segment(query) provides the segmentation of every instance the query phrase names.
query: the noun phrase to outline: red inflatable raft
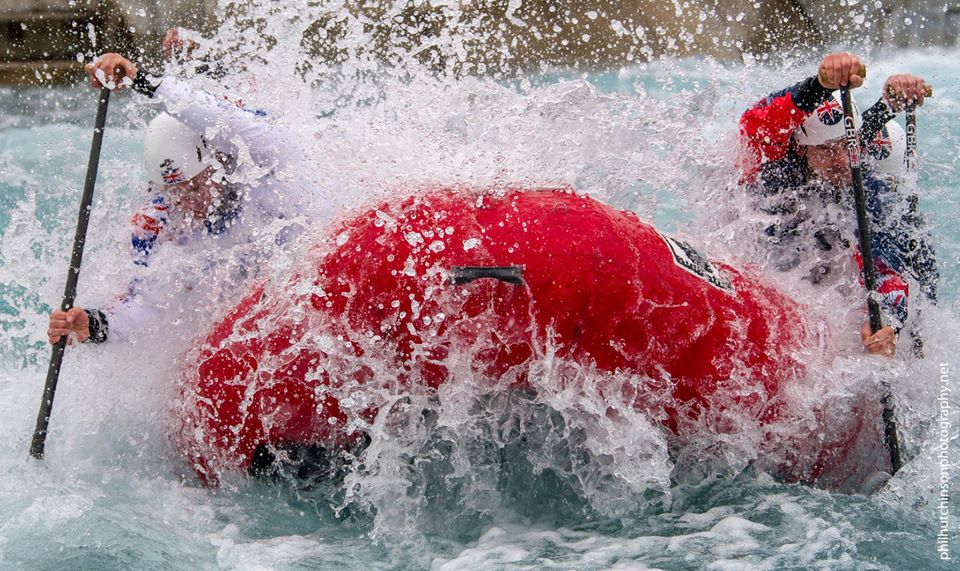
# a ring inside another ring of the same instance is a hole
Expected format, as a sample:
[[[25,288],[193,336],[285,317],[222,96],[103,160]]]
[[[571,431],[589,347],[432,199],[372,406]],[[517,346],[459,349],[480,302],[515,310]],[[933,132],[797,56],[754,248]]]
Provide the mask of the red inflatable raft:
[[[259,446],[284,444],[349,445],[382,403],[342,399],[343,389],[381,381],[371,362],[393,372],[394,392],[405,387],[437,387],[446,380],[452,362],[499,386],[525,386],[530,363],[548,348],[559,358],[604,371],[633,374],[671,383],[673,400],[663,424],[675,433],[684,431],[685,421],[709,413],[714,403],[739,407],[764,424],[778,417],[775,397],[782,385],[804,373],[791,351],[808,343],[803,308],[784,295],[725,264],[712,262],[688,243],[661,234],[629,212],[620,211],[565,189],[488,191],[438,189],[380,205],[341,224],[314,247],[314,254],[286,283],[258,287],[231,311],[206,337],[183,381],[184,412],[179,441],[203,480],[214,481],[223,470],[248,469]],[[635,396],[634,406],[645,406],[643,394]]]

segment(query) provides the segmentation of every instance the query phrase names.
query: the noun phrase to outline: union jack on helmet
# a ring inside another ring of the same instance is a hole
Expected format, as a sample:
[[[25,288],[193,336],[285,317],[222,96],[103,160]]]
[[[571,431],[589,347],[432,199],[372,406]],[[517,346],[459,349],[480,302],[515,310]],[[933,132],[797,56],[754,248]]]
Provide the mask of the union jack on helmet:
[[[831,93],[828,98],[819,104],[794,133],[794,139],[801,145],[812,146],[824,144],[845,137],[845,131],[842,104],[835,94]],[[854,126],[859,130],[861,123],[860,113],[854,102],[853,107]]]
[[[150,180],[163,186],[177,184],[191,179],[213,164],[206,143],[200,135],[181,122],[166,113],[162,113],[152,120],[147,129],[144,147],[145,166]]]

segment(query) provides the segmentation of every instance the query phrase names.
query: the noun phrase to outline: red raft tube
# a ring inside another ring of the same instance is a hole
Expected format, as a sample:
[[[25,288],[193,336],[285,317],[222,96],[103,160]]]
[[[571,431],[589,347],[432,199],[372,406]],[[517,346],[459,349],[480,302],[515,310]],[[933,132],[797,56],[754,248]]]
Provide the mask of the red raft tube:
[[[285,284],[259,285],[204,338],[182,380],[179,443],[202,480],[214,484],[224,472],[249,470],[257,451],[274,445],[351,446],[382,402],[342,402],[342,387],[374,382],[371,359],[393,372],[397,386],[437,387],[449,378],[448,366],[459,347],[473,347],[467,366],[499,387],[525,386],[530,365],[549,346],[556,356],[604,372],[631,374],[669,382],[673,398],[662,424],[676,435],[716,406],[737,407],[761,424],[776,421],[780,413],[778,393],[805,374],[796,350],[813,345],[802,306],[776,290],[727,265],[711,261],[686,242],[663,235],[634,215],[563,188],[491,190],[437,189],[382,204],[342,223],[315,245],[314,253]],[[647,406],[641,393],[631,405]]]

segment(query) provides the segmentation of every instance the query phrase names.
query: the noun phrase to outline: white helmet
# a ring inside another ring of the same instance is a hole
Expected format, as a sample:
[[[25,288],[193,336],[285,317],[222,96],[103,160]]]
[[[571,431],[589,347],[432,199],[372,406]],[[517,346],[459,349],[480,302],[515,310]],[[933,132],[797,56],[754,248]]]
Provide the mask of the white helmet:
[[[147,129],[144,146],[144,156],[147,175],[152,182],[167,185],[180,183],[191,179],[213,164],[212,159],[205,143],[200,135],[167,113],[162,113],[151,121]]]
[[[808,146],[820,145],[844,137],[845,133],[843,108],[841,102],[835,94],[831,94],[828,98],[817,107],[814,111],[794,133],[794,137],[798,144]],[[853,113],[855,129],[859,130],[861,123],[861,117],[857,106],[853,102]]]
[[[866,145],[867,152],[870,157],[875,168],[882,172],[892,174],[902,174],[904,167],[904,161],[906,149],[906,136],[904,130],[895,120],[891,120],[883,126],[872,141],[868,141]]]

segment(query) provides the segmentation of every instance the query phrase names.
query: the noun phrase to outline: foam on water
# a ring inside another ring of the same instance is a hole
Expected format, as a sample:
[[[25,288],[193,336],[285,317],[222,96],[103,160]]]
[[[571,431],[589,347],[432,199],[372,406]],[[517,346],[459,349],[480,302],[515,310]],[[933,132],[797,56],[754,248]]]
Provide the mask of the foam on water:
[[[0,172],[0,328],[0,393],[5,414],[0,422],[0,567],[29,568],[479,568],[935,568],[940,484],[939,363],[952,363],[959,347],[957,289],[960,128],[957,123],[960,64],[952,51],[876,53],[867,87],[856,94],[863,109],[873,101],[886,74],[904,69],[925,76],[938,90],[920,115],[921,203],[937,242],[943,275],[941,303],[923,312],[927,358],[883,362],[860,355],[855,328],[861,309],[840,292],[811,286],[790,274],[767,273],[769,279],[823,317],[831,343],[827,356],[807,356],[811,378],[788,397],[797,415],[776,429],[784,440],[822,430],[810,411],[817,409],[840,431],[884,380],[892,382],[908,464],[881,494],[865,497],[782,483],[771,477],[790,450],[764,448],[767,435],[742,419],[739,432],[719,435],[708,430],[695,442],[675,443],[648,416],[585,391],[600,373],[551,359],[549,350],[536,362],[537,396],[489,394],[464,370],[435,395],[411,394],[383,412],[362,462],[335,487],[231,478],[218,491],[201,488],[168,437],[173,386],[195,336],[236,301],[219,298],[177,319],[177,336],[158,328],[130,347],[118,344],[67,351],[44,463],[26,456],[48,355],[43,335],[47,313],[59,300],[89,141],[95,99],[91,90],[0,90]],[[810,61],[796,61],[777,71],[749,62],[735,65],[703,60],[666,60],[593,75],[562,70],[502,76],[441,73],[396,49],[387,67],[363,48],[370,37],[359,17],[317,6],[295,15],[287,7],[263,8],[258,36],[228,17],[216,40],[198,52],[232,46],[227,68],[244,70],[225,79],[232,96],[269,112],[308,140],[319,201],[346,196],[354,207],[418,185],[569,184],[678,232],[716,257],[741,265],[763,263],[741,238],[754,224],[735,183],[736,120],[747,104],[814,69]],[[142,199],[141,132],[149,113],[138,98],[123,93],[112,104],[78,303],[100,304],[117,293],[126,276],[126,218]],[[312,21],[331,14],[342,21],[344,56],[336,66],[304,65],[300,37]],[[447,61],[463,61],[462,40],[445,36],[433,45]],[[956,537],[960,493],[952,491],[950,525]],[[945,432],[957,460],[957,423]],[[264,271],[282,277],[289,258]],[[218,93],[226,88],[210,79],[195,80]],[[948,395],[955,421],[960,399]]]

